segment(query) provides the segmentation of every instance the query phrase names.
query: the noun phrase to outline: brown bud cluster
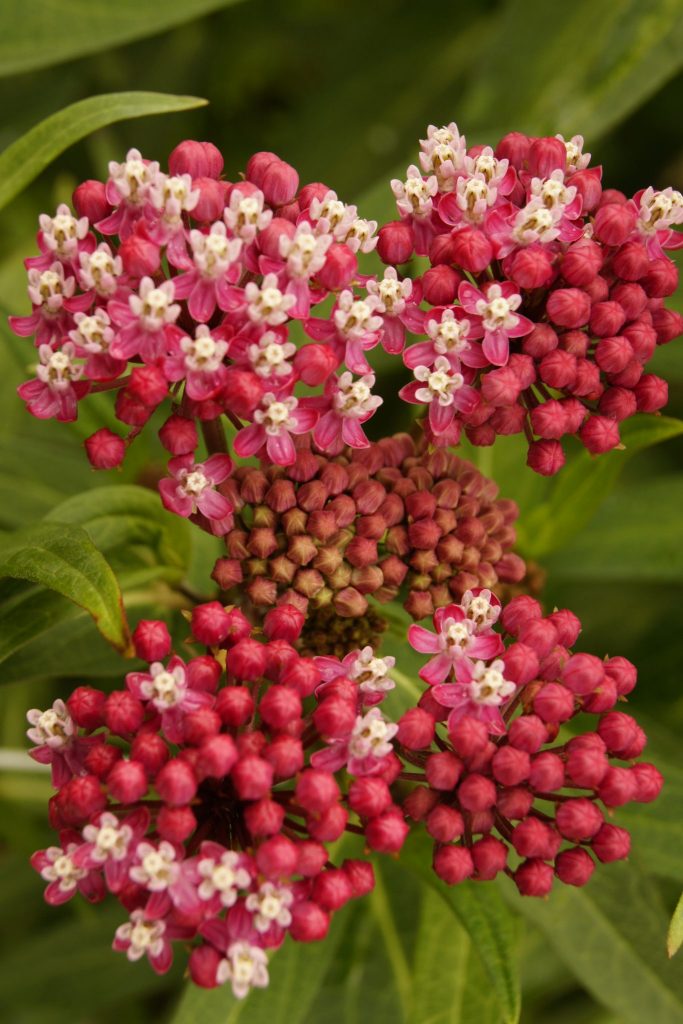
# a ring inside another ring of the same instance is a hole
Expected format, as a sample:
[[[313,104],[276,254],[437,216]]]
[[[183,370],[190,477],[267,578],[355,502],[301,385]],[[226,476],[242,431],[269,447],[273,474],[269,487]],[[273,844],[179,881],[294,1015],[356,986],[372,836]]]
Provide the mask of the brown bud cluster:
[[[360,450],[350,450],[332,459],[301,449],[293,466],[238,467],[229,483],[235,510],[235,526],[226,536],[226,557],[218,560],[212,576],[226,592],[237,586],[258,609],[286,601],[307,612],[328,608],[341,618],[365,615],[370,596],[383,603],[404,595],[404,607],[415,620],[422,619],[472,588],[519,582],[526,572],[523,560],[512,552],[518,508],[513,501],[497,498],[498,487],[466,461],[444,449],[430,450],[406,434],[399,434]]]

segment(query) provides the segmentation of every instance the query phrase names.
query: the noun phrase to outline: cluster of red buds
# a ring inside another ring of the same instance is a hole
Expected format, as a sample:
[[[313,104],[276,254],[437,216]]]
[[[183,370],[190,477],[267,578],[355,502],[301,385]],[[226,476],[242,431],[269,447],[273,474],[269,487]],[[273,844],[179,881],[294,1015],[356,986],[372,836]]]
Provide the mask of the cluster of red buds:
[[[592,454],[604,453],[620,445],[619,423],[638,412],[658,412],[667,402],[667,382],[643,370],[658,344],[665,344],[683,332],[682,315],[664,307],[663,300],[677,289],[678,270],[663,250],[681,247],[683,236],[672,229],[683,221],[683,196],[672,188],[639,190],[630,200],[618,190],[601,188],[602,167],[592,167],[581,137],[530,138],[519,133],[508,134],[495,146],[469,146],[454,123],[442,128],[431,127],[421,144],[420,165],[408,167],[407,180],[391,182],[401,219],[380,228],[378,252],[388,267],[384,279],[396,280],[396,268],[417,254],[429,257],[431,266],[416,283],[404,278],[400,285],[410,307],[401,315],[408,329],[427,338],[405,349],[402,357],[416,379],[400,391],[404,400],[428,407],[427,430],[435,444],[456,444],[463,428],[472,444],[492,445],[497,435],[525,433],[529,443],[528,465],[538,473],[553,475],[565,462],[561,439],[574,433]]]
[[[419,673],[429,687],[399,721],[399,755],[418,770],[411,775],[418,783],[402,804],[408,817],[421,821],[434,842],[433,870],[448,885],[468,879],[491,880],[501,871],[510,875],[523,895],[546,896],[556,876],[563,883],[581,887],[590,879],[597,861],[610,862],[627,857],[631,845],[628,831],[606,820],[604,814],[631,801],[650,802],[659,795],[663,778],[653,765],[636,761],[646,745],[646,735],[631,716],[614,708],[636,685],[636,668],[622,656],[602,660],[591,654],[572,652],[582,625],[570,610],[557,610],[545,617],[537,600],[522,594],[503,607],[488,589],[466,593],[461,602],[436,611],[433,632],[416,624],[408,629],[411,647],[431,657]]]
[[[468,462],[441,448],[431,452],[404,433],[384,439],[363,450],[347,449],[344,455],[331,459],[300,447],[293,466],[238,467],[233,476],[234,527],[225,535],[227,557],[218,560],[213,577],[231,598],[238,596],[235,587],[243,587],[249,600],[259,609],[285,601],[312,613],[331,607],[340,618],[365,616],[370,596],[383,603],[397,599],[403,587],[405,591],[404,607],[416,619],[423,618],[473,587],[518,582],[526,572],[523,560],[512,551],[518,507],[511,501],[497,498],[498,487]]]
[[[50,804],[50,822],[59,832],[59,844],[33,854],[32,864],[48,884],[44,895],[50,904],[61,904],[79,892],[93,902],[113,893],[130,917],[117,929],[113,946],[134,961],[146,956],[159,974],[172,965],[172,941],[194,942],[188,962],[193,981],[208,988],[229,980],[237,997],[268,983],[266,950],[278,947],[287,935],[299,942],[323,939],[333,912],[374,887],[373,868],[366,859],[349,859],[334,867],[328,847],[348,831],[362,834],[369,850],[397,853],[409,829],[388,788],[402,768],[391,746],[397,729],[376,707],[393,685],[386,675],[394,660],[374,657],[371,650],[351,652],[342,668],[331,659],[303,659],[294,648],[305,616],[286,604],[267,613],[260,640],[241,611],[214,603],[195,606],[192,616],[192,638],[210,651],[185,661],[171,652],[171,638],[163,622],[141,621],[134,634],[136,654],[150,664],[147,670],[128,673],[125,689],[108,693],[83,685],[45,711],[29,711],[31,757],[51,767],[56,793]]]
[[[50,818],[60,841],[32,858],[55,905],[79,892],[94,902],[111,892],[129,915],[115,935],[114,948],[166,972],[175,940],[189,948],[189,975],[202,987],[230,983],[237,998],[268,983],[267,952],[285,940],[322,940],[334,911],[374,886],[369,852],[399,854],[411,821],[422,822],[435,843],[434,870],[448,884],[510,874],[524,895],[546,895],[555,879],[582,886],[599,862],[627,856],[629,833],[604,818],[622,803],[655,799],[662,781],[654,766],[636,762],[645,744],[644,732],[617,706],[635,686],[636,670],[627,660],[572,653],[581,625],[569,610],[545,615],[526,593],[501,606],[500,595],[527,571],[513,549],[518,508],[474,467],[448,450],[464,431],[474,445],[491,445],[498,434],[526,433],[531,468],[550,475],[563,465],[562,437],[575,433],[592,454],[619,446],[619,423],[637,411],[657,412],[666,402],[666,383],[643,369],[656,347],[681,333],[683,320],[662,303],[676,286],[677,271],[663,250],[682,246],[683,197],[672,189],[639,191],[632,199],[603,187],[580,138],[507,136],[495,147],[469,147],[454,125],[429,129],[417,166],[393,186],[401,219],[377,229],[321,182],[300,186],[297,171],[272,153],[256,153],[237,182],[223,180],[223,156],[210,143],[182,142],[169,157],[168,173],[132,149],[105,182],[86,181],[74,192],[74,205],[40,217],[39,255],[27,259],[32,314],[9,319],[16,334],[36,337],[38,376],[18,389],[33,416],[70,421],[87,394],[111,392],[122,433],[102,427],[85,442],[94,468],[114,469],[157,408],[167,405],[159,440],[172,457],[159,489],[164,507],[225,539],[225,552],[212,571],[222,599],[193,608],[189,661],[173,653],[164,623],[143,621],[134,632],[136,654],[149,668],[128,673],[125,688],[108,694],[84,685],[46,711],[29,711],[33,759],[52,767]],[[395,658],[378,654],[386,603],[399,601],[416,622],[432,615],[435,632],[413,624],[407,640],[430,659],[420,673],[429,689],[394,725],[378,706],[392,689]],[[428,411],[414,431],[370,442],[363,427],[381,403],[367,353],[380,344],[415,373],[399,397]],[[347,833],[364,838],[360,856],[336,865],[329,847]],[[358,257],[375,249],[386,266],[382,277],[360,272]],[[429,256],[430,269],[411,279],[413,255]]]

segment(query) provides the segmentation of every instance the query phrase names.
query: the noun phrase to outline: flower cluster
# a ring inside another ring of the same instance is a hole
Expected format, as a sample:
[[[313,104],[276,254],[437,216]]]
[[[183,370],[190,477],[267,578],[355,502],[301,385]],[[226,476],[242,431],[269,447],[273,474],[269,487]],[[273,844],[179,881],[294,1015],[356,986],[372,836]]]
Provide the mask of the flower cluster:
[[[415,619],[421,619],[472,587],[519,581],[525,570],[523,560],[512,552],[518,510],[514,502],[497,498],[497,486],[467,462],[444,450],[430,451],[403,434],[387,438],[363,450],[347,449],[343,456],[331,460],[300,447],[295,464],[287,469],[276,466],[238,467],[232,479],[231,501],[236,510],[234,528],[226,534],[227,557],[219,559],[213,576],[231,598],[242,585],[253,604],[262,609],[282,600],[314,613],[332,606],[337,616],[358,618],[368,612],[368,596],[385,603],[398,597],[402,587],[406,588],[405,607]]]
[[[173,940],[194,941],[189,960],[191,977],[207,988],[229,981],[237,998],[268,983],[266,950],[278,947],[288,934],[295,941],[316,941],[325,937],[333,911],[373,889],[373,867],[364,859],[347,859],[338,867],[331,862],[328,846],[348,831],[363,834],[368,849],[395,854],[401,848],[408,827],[388,788],[401,769],[391,744],[398,728],[377,707],[392,685],[387,674],[394,660],[375,658],[371,649],[352,652],[343,660],[302,658],[294,648],[304,615],[285,604],[266,614],[261,641],[241,611],[215,602],[194,607],[192,637],[208,651],[186,661],[171,652],[171,639],[163,622],[142,621],[134,634],[137,655],[149,663],[147,670],[128,673],[125,688],[108,694],[84,685],[46,711],[29,711],[31,757],[50,766],[57,791],[50,804],[51,825],[59,831],[59,844],[33,854],[32,864],[48,884],[44,896],[50,904],[61,904],[79,892],[93,902],[113,893],[130,917],[116,931],[113,946],[133,961],[146,956],[154,970],[163,974],[171,965]]]
[[[378,252],[388,266],[386,279],[396,281],[396,268],[416,254],[428,256],[431,265],[415,286],[425,305],[410,308],[410,330],[427,338],[404,349],[403,360],[416,379],[401,390],[402,399],[426,407],[428,436],[438,445],[458,443],[462,428],[475,445],[492,445],[497,435],[527,434],[529,467],[547,476],[558,471],[565,461],[561,438],[575,433],[591,454],[607,452],[620,444],[619,424],[637,411],[656,412],[667,403],[667,383],[644,369],[657,345],[668,342],[683,332],[682,315],[664,307],[664,298],[675,291],[679,273],[665,251],[683,246],[683,236],[673,228],[683,222],[683,196],[672,188],[640,190],[630,199],[616,189],[602,189],[602,167],[592,167],[581,137],[531,138],[513,131],[495,145],[469,147],[454,123],[439,129],[431,125],[421,145],[420,167],[409,166],[406,180],[391,182],[401,219],[380,228]]]
[[[629,832],[605,819],[605,813],[632,801],[649,802],[658,796],[663,778],[653,765],[636,761],[645,747],[646,735],[631,716],[615,708],[636,685],[636,668],[622,656],[602,660],[590,654],[571,652],[580,631],[580,622],[570,610],[558,610],[545,617],[538,602],[527,596],[514,597],[504,608],[488,589],[466,592],[461,602],[436,611],[433,632],[415,624],[408,629],[409,641],[415,650],[431,656],[419,673],[428,686],[417,706],[407,710],[398,723],[399,753],[420,781],[402,802],[406,815],[422,823],[434,843],[433,870],[449,885],[471,878],[489,881],[502,871],[512,877],[522,895],[545,896],[555,879],[578,887],[589,881],[597,861],[608,862],[627,857],[630,846]]]
[[[92,465],[103,470],[120,465],[129,445],[161,404],[170,405],[171,413],[159,434],[172,459],[161,491],[165,505],[181,515],[192,515],[216,534],[227,531],[229,510],[214,488],[225,476],[212,476],[197,459],[197,423],[217,429],[224,414],[238,427],[233,450],[243,458],[262,453],[277,464],[290,465],[295,459],[294,437],[311,432],[318,450],[336,454],[343,446],[362,447],[368,444],[363,426],[383,400],[372,392],[375,378],[363,353],[383,338],[385,317],[393,338],[396,309],[407,304],[382,287],[373,291],[358,270],[358,256],[374,249],[376,224],[363,219],[323,183],[300,187],[297,171],[271,153],[257,153],[248,161],[244,180],[223,181],[223,157],[211,143],[183,142],[171,153],[167,174],[133,148],[122,163],[111,162],[107,182],[85,181],[73,196],[77,216],[63,203],[53,216],[40,215],[37,256],[26,259],[32,314],[9,318],[15,334],[35,337],[39,359],[35,378],[18,388],[31,413],[39,418],[76,419],[79,401],[91,392],[116,391],[115,415],[128,433],[125,438],[103,427],[85,442]],[[289,338],[290,325],[297,320],[314,341],[297,347]],[[334,308],[325,318],[311,317],[311,311],[331,295]],[[318,389],[315,395],[294,394],[298,383]]]

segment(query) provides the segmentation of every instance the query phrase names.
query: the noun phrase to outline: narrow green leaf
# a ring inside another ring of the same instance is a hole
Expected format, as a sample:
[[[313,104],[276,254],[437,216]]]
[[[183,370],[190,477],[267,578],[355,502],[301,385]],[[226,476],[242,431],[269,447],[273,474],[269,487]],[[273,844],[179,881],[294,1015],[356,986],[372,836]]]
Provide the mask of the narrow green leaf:
[[[149,92],[123,92],[94,96],[73,104],[47,118],[9,146],[0,155],[0,210],[20,192],[53,160],[67,148],[96,130],[121,120],[192,109],[205,105],[207,101],[198,97]],[[107,17],[113,17],[109,9]]]
[[[413,1024],[461,1024],[468,966],[470,957],[470,943],[465,932],[457,924],[439,896],[432,890],[423,885],[423,890],[415,946],[413,988],[415,995]]]
[[[29,528],[0,538],[0,576],[37,583],[65,597],[88,612],[92,617],[103,636],[116,648],[125,654],[129,652],[130,640],[118,582],[110,566],[84,530],[73,526],[52,523]]]
[[[71,59],[102,51],[144,37],[154,35],[228,5],[236,0],[165,0],[163,5],[145,4],[135,0],[117,0],[115,11],[108,4],[84,3],[80,0],[32,0],[28,5],[19,0],[4,0],[0,13],[0,76],[6,76],[50,66]]]
[[[253,990],[244,1000],[236,1000],[228,985],[217,989],[207,990],[187,985],[170,1024],[235,1024],[239,1021],[245,1024],[302,1024],[332,962],[343,932],[346,920],[345,914],[337,914],[325,940],[319,943],[304,944],[287,939],[281,948],[274,952],[269,963],[270,984],[266,990]]]
[[[506,1024],[515,1024],[519,1019],[521,1004],[520,986],[516,957],[517,932],[515,917],[506,906],[496,887],[467,882],[455,887],[446,886],[432,870],[430,852],[420,837],[409,836],[401,854],[399,865],[416,874],[438,894],[465,929],[480,959],[490,985],[496,996],[502,1021]]]
[[[673,957],[678,951],[683,943],[683,893],[678,902],[670,922],[667,937],[667,950],[669,957]]]
[[[678,71],[683,61],[683,10],[678,0],[625,0],[604,6],[589,0],[578,0],[565,10],[559,24],[553,7],[542,0],[512,0],[505,5],[489,47],[479,57],[487,72],[473,77],[470,91],[459,102],[461,126],[468,134],[472,127],[500,133],[516,129],[534,134],[583,133],[589,142],[618,123]]]
[[[629,1024],[640,1024],[644,1021],[665,1021],[669,1024],[683,1024],[683,977],[677,967],[667,961],[664,945],[667,922],[655,885],[632,865],[623,863],[610,865],[598,871],[589,884],[582,889],[558,888],[547,901],[518,897],[507,884],[503,890],[509,902],[543,931],[546,938],[579,981],[596,999]]]
[[[624,424],[621,433],[625,451],[613,451],[595,458],[583,451],[574,456],[552,484],[549,494],[545,501],[527,515],[524,532],[523,555],[537,559],[563,546],[591,520],[604,500],[614,488],[621,472],[629,459],[638,452],[683,433],[683,421],[667,417],[640,415]]]

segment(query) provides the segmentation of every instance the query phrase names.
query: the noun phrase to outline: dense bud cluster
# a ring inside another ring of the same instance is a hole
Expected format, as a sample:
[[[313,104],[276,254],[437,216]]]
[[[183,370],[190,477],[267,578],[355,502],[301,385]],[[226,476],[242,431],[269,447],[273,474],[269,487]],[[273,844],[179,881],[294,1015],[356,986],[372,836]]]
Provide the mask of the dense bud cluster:
[[[218,561],[213,576],[226,592],[239,585],[256,607],[267,607],[284,600],[305,611],[316,612],[331,607],[339,617],[365,617],[370,596],[383,603],[397,598],[402,588],[406,591],[405,607],[415,619],[421,619],[471,588],[518,581],[524,574],[524,562],[510,550],[515,540],[514,523],[519,512],[514,502],[497,498],[498,487],[469,463],[444,450],[430,451],[404,434],[386,438],[364,450],[348,449],[335,460],[299,448],[294,466],[239,467],[233,475],[234,528],[226,534],[227,557]]]
[[[503,608],[488,589],[467,593],[461,602],[439,610],[434,617],[435,632],[414,624],[407,633],[414,649],[431,656],[419,674],[428,685],[417,706],[407,711],[398,723],[399,755],[424,776],[402,803],[407,816],[422,823],[434,842],[434,871],[449,885],[468,879],[490,880],[503,871],[512,877],[522,895],[545,896],[555,880],[580,887],[588,881],[597,862],[607,862],[627,857],[631,845],[628,831],[606,819],[614,809],[632,801],[649,802],[658,796],[663,779],[653,765],[637,761],[646,744],[646,736],[631,716],[615,708],[636,686],[636,668],[622,656],[602,660],[589,654],[571,652],[581,628],[574,613],[562,609],[544,617],[539,603],[526,595],[513,599]]]
[[[681,314],[665,308],[663,300],[677,288],[678,272],[664,250],[681,247],[683,236],[672,229],[683,221],[683,197],[675,190],[642,189],[630,199],[614,189],[602,190],[602,167],[591,167],[581,137],[532,138],[512,132],[495,145],[469,147],[454,123],[442,128],[431,126],[421,143],[420,168],[409,167],[406,182],[392,181],[401,220],[380,228],[378,251],[391,275],[415,253],[429,257],[431,267],[415,285],[423,302],[410,310],[410,330],[427,338],[404,350],[403,359],[416,378],[400,392],[405,400],[426,407],[428,432],[437,445],[457,443],[462,429],[474,445],[491,445],[498,435],[527,434],[529,467],[546,476],[557,472],[565,461],[561,438],[574,433],[592,455],[609,451],[620,444],[619,424],[638,411],[655,413],[667,403],[667,383],[644,369],[657,346],[669,342],[683,331]]]
[[[133,632],[135,655],[149,667],[127,673],[125,688],[108,693],[83,685],[45,711],[29,711],[31,757],[52,770],[51,821],[60,841],[32,857],[53,905],[80,893],[95,902],[111,892],[130,917],[117,929],[113,948],[168,971],[175,940],[189,946],[189,976],[204,988],[229,983],[237,998],[268,983],[268,952],[286,940],[322,940],[335,910],[374,887],[369,852],[399,855],[412,821],[434,840],[433,870],[448,884],[509,874],[523,895],[546,896],[555,880],[583,886],[596,866],[628,855],[629,833],[606,819],[614,807],[657,797],[662,776],[640,761],[645,733],[619,706],[637,682],[634,665],[573,652],[581,624],[567,609],[546,616],[528,592],[525,563],[513,550],[518,509],[477,469],[448,450],[464,433],[473,445],[492,445],[497,435],[526,434],[529,467],[549,476],[564,464],[563,436],[575,434],[594,455],[619,446],[619,424],[637,411],[656,412],[667,402],[667,383],[644,369],[656,347],[681,334],[682,317],[663,305],[678,283],[676,268],[664,251],[682,246],[683,197],[672,189],[645,189],[631,198],[603,187],[580,138],[505,136],[496,147],[470,146],[451,125],[430,128],[406,180],[392,182],[400,219],[377,228],[321,182],[300,186],[297,171],[271,152],[256,153],[235,182],[223,180],[223,155],[210,143],[184,141],[170,155],[167,172],[135,150],[109,165],[108,181],[85,181],[74,191],[75,216],[65,204],[39,218],[38,255],[26,259],[31,315],[9,318],[15,334],[34,337],[40,364],[18,391],[35,417],[72,421],[87,394],[113,392],[118,431],[102,426],[84,444],[93,468],[115,469],[157,409],[166,413],[158,435],[171,460],[158,488],[164,507],[222,538],[226,548],[211,572],[221,598],[192,608],[190,644],[204,649],[183,661],[162,621],[142,621]],[[419,674],[429,688],[394,724],[379,707],[402,671],[400,639],[392,656],[378,654],[382,631],[402,618],[380,606],[399,600],[414,622],[433,616],[434,631],[412,624],[407,640],[429,658]],[[399,397],[424,411],[413,432],[370,441],[364,427],[381,403],[368,353],[380,345],[414,373]],[[333,862],[329,847],[347,833],[363,837],[362,857]],[[375,249],[386,267],[381,276],[361,272],[359,258]],[[413,256],[428,257],[430,267],[416,277]]]
[[[304,617],[286,604],[270,611],[263,625],[268,641],[259,640],[242,612],[213,603],[196,606],[191,620],[194,639],[211,650],[186,662],[170,652],[170,640],[163,622],[140,622],[134,636],[137,656],[152,662],[147,670],[129,672],[124,689],[107,694],[84,685],[48,710],[29,712],[31,757],[51,767],[56,793],[50,803],[50,821],[59,834],[59,844],[37,852],[31,862],[47,883],[46,900],[60,905],[78,892],[95,902],[112,893],[131,917],[117,930],[113,945],[133,960],[146,956],[157,973],[169,970],[174,940],[194,941],[188,966],[194,982],[209,987],[229,981],[236,996],[268,983],[266,949],[277,948],[288,934],[296,941],[316,941],[325,937],[333,911],[373,889],[373,868],[367,860],[348,859],[336,867],[327,848],[347,830],[363,834],[369,850],[398,852],[408,828],[388,788],[400,769],[391,744],[397,729],[377,707],[392,685],[386,674],[394,659],[375,659],[370,648],[350,654],[343,665],[333,659],[306,659],[294,649]]]

